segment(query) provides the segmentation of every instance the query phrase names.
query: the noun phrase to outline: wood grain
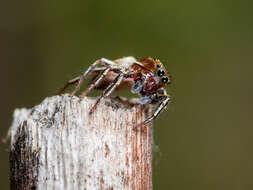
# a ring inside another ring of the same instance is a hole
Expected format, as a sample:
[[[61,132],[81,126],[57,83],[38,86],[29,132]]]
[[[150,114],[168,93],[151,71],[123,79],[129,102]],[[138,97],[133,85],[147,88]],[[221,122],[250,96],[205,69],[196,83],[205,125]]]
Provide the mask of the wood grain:
[[[134,124],[145,120],[150,111],[150,107],[143,107],[138,104],[126,102],[124,103],[109,98],[102,101],[93,115],[89,116],[89,110],[95,102],[95,99],[86,98],[81,100],[77,97],[71,97],[67,95],[48,97],[39,105],[31,109],[16,109],[14,113],[14,118],[11,130],[10,164],[11,174],[11,189],[59,189],[114,190],[152,190],[152,125],[145,125],[133,131]]]

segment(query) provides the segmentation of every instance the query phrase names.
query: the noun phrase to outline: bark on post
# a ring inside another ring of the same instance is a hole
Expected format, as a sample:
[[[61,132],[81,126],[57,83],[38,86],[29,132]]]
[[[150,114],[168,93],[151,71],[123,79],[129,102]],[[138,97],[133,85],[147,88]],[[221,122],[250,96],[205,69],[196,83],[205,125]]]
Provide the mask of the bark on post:
[[[146,117],[149,108],[144,108],[137,104],[131,106],[128,104],[122,104],[113,99],[106,99],[102,101],[95,112],[92,116],[88,115],[89,109],[94,102],[94,99],[84,99],[81,101],[76,97],[70,97],[66,95],[47,98],[39,105],[31,109],[17,109],[14,113],[14,119],[11,129],[11,148],[10,153],[11,189],[37,189],[41,190],[52,189],[61,190],[65,189],[108,190],[152,190],[152,127],[149,125],[133,130],[133,124],[143,121]]]

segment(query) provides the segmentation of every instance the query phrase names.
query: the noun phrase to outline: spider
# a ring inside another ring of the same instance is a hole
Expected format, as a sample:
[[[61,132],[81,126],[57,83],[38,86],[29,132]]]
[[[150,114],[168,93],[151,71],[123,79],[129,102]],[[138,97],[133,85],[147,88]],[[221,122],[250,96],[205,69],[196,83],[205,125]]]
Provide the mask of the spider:
[[[138,61],[133,57],[124,57],[119,59],[112,61],[105,58],[102,58],[94,62],[82,75],[75,78],[67,82],[63,88],[59,90],[58,95],[63,93],[68,86],[76,84],[76,86],[71,95],[72,97],[79,90],[82,83],[89,75],[93,75],[94,77],[90,84],[86,89],[81,95],[81,98],[83,98],[93,89],[102,89],[104,90],[102,94],[96,101],[90,111],[90,115],[95,111],[102,98],[109,96],[114,90],[119,90],[126,87],[130,88],[132,93],[140,96],[139,100],[140,104],[159,104],[151,116],[137,126],[148,123],[155,119],[166,107],[170,101],[170,97],[168,96],[164,87],[171,83],[170,78],[166,70],[162,64],[159,59],[154,59],[150,57],[142,59]],[[100,65],[101,67],[96,67]]]

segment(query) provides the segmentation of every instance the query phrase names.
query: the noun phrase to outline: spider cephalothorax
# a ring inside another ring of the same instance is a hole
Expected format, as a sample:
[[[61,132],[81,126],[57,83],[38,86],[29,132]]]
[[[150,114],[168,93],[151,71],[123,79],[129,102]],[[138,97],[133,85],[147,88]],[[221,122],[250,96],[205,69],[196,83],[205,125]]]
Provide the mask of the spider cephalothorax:
[[[146,120],[142,124],[148,123],[149,122],[156,118],[159,114],[166,106],[169,103],[170,99],[166,92],[164,86],[170,84],[170,78],[166,70],[160,60],[151,58],[149,57],[138,61],[133,57],[125,57],[113,61],[103,58],[100,59],[95,62],[85,71],[83,75],[71,80],[60,90],[58,94],[60,94],[70,85],[77,83],[75,90],[71,93],[72,97],[79,89],[84,79],[86,79],[88,75],[93,75],[94,77],[92,81],[86,90],[82,93],[81,98],[85,97],[93,88],[100,89],[104,89],[103,93],[97,100],[95,104],[91,109],[90,113],[94,112],[101,99],[108,96],[115,90],[119,90],[127,87],[131,88],[131,92],[140,96],[140,104],[159,104],[153,114]],[[100,65],[103,67],[96,67]]]

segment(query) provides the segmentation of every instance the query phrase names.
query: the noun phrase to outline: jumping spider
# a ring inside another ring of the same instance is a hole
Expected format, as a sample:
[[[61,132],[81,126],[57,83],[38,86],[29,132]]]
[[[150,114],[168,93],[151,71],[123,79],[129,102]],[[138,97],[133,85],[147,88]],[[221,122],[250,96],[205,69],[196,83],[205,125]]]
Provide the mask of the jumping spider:
[[[93,88],[100,89],[104,89],[103,93],[96,101],[96,102],[90,111],[90,115],[94,112],[101,99],[108,96],[115,90],[119,90],[127,87],[131,88],[131,92],[140,96],[139,100],[140,104],[159,104],[153,114],[147,119],[143,122],[137,125],[146,124],[155,119],[166,107],[170,100],[170,98],[167,94],[164,88],[166,84],[167,86],[171,82],[167,72],[160,60],[151,58],[149,57],[138,61],[133,57],[126,57],[112,61],[104,58],[102,58],[96,61],[84,72],[82,76],[79,76],[69,81],[58,93],[59,94],[63,93],[66,88],[70,85],[76,84],[75,90],[71,94],[72,97],[79,90],[82,83],[89,75],[93,75],[94,78],[86,90],[82,93],[81,98],[84,98]],[[96,67],[100,65],[103,67]]]

